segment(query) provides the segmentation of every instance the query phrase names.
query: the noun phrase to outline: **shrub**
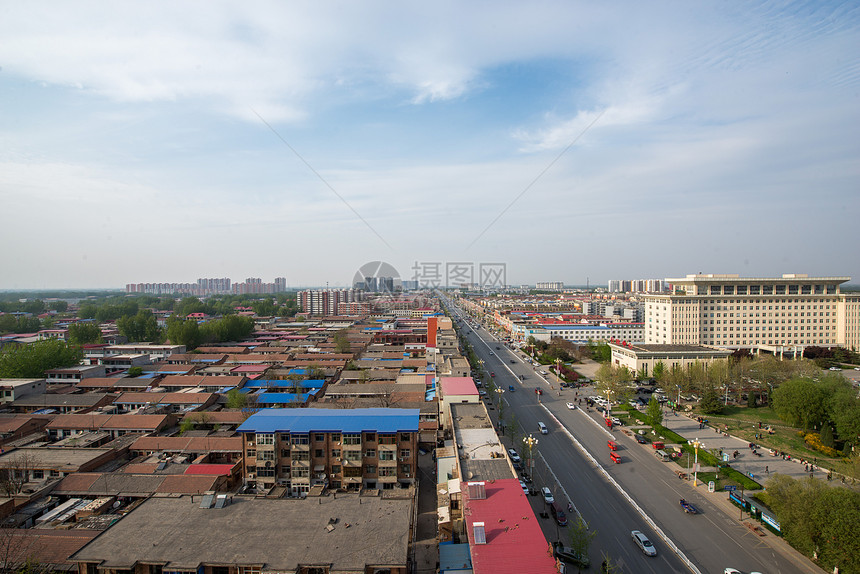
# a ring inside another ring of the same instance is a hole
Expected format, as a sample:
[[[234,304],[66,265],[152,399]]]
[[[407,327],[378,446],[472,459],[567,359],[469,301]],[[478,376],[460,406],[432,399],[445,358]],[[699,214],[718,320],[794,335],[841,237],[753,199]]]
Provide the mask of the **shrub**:
[[[822,443],[821,438],[818,433],[807,433],[803,441],[811,448],[832,457],[836,457],[840,455],[836,449],[826,446]]]

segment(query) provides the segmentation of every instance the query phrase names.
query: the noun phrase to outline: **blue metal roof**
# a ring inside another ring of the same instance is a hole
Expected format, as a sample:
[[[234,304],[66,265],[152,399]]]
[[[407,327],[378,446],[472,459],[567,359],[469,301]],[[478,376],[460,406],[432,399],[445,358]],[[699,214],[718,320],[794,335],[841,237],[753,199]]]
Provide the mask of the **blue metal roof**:
[[[297,402],[305,402],[313,393],[302,393],[298,394],[292,393],[263,393],[254,396],[258,404],[283,404]]]
[[[295,382],[288,380],[261,380],[256,380],[247,381],[244,386],[247,388],[295,388],[296,386],[300,388],[316,389],[323,388],[325,381],[316,379],[302,380]]]
[[[247,419],[236,431],[241,432],[267,433],[282,432],[301,433],[318,432],[382,432],[386,433],[403,432],[418,432],[419,409],[375,408],[345,409],[300,408],[302,409],[262,409]]]

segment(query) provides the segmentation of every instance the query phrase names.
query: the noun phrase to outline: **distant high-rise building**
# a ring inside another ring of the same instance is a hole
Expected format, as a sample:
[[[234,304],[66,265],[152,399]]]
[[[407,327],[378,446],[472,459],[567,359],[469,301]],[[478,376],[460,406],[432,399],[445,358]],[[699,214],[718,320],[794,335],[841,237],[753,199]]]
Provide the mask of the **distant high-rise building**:
[[[560,291],[564,289],[564,282],[537,282],[536,285],[536,289],[541,290],[545,290]]]
[[[801,352],[804,346],[840,346],[855,350],[860,348],[860,293],[840,293],[839,285],[851,279],[847,277],[812,277],[802,274],[787,274],[779,278],[743,278],[736,275],[710,275],[697,274],[678,279],[666,279],[672,286],[671,294],[645,295],[646,344],[700,344],[734,348],[763,348],[781,352]]]

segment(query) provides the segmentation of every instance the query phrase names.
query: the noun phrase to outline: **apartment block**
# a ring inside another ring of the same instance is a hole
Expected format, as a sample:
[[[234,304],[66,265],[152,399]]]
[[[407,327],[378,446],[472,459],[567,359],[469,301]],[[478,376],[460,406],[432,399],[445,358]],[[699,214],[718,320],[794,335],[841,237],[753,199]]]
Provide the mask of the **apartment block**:
[[[860,294],[840,292],[840,284],[850,281],[850,277],[810,277],[804,274],[786,274],[778,278],[743,278],[736,275],[695,274],[678,279],[666,279],[672,286],[671,294],[645,295],[645,342],[649,344],[679,344],[710,345],[732,348],[760,348],[781,353],[789,352],[799,354],[805,346],[860,348]]]
[[[243,437],[244,475],[246,484],[259,489],[269,489],[277,484],[287,486],[294,496],[306,495],[314,485],[351,491],[365,489],[392,489],[398,486],[405,487],[415,483],[418,455],[419,409],[370,408],[362,409],[305,409],[264,409],[252,415],[236,430]]]

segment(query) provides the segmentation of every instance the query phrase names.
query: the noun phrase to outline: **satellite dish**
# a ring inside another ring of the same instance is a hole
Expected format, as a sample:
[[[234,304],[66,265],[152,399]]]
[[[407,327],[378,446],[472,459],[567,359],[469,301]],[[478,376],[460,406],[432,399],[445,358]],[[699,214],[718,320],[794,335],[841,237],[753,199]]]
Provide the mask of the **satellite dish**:
[[[473,477],[474,476],[472,471],[470,471],[467,473],[467,477],[470,481]]]

